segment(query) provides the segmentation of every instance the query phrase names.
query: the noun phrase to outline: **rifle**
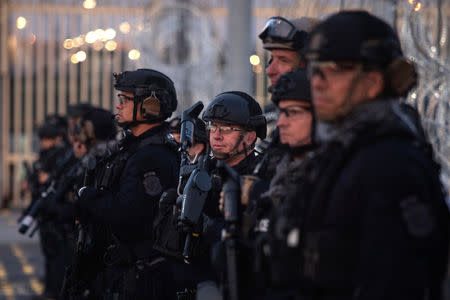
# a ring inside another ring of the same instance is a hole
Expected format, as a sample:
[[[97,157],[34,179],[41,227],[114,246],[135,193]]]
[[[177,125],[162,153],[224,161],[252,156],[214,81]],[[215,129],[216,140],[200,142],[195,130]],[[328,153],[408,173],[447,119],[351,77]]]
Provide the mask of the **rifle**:
[[[225,286],[226,298],[232,300],[238,300],[239,298],[238,276],[237,267],[237,241],[238,233],[239,211],[238,213],[241,195],[240,178],[239,174],[223,161],[218,161],[216,165],[218,169],[222,169],[226,179],[223,185],[224,199],[224,209],[225,227],[222,232],[222,241],[224,241],[227,264],[227,283]]]
[[[85,213],[79,212],[77,217],[75,233],[76,233],[76,243],[71,265],[66,268],[63,284],[60,294],[60,299],[90,299],[92,290],[89,282],[93,280],[98,271],[102,265],[103,253],[99,253],[103,250],[104,240],[100,240],[96,234],[98,229],[97,225],[88,223],[89,216]],[[86,167],[84,171],[82,187],[74,197],[80,197],[83,189],[94,182],[92,172],[97,168],[99,164],[103,164],[112,159],[116,153],[110,152],[104,156],[99,163],[95,157],[88,157],[86,161]]]
[[[44,186],[41,190],[39,194],[39,198],[32,202],[30,204],[24,211],[24,217],[20,219],[20,225],[18,230],[20,234],[25,234],[34,222],[36,218],[39,214],[42,209],[43,204],[46,199],[50,197],[53,197],[56,191],[55,186],[57,181],[64,172],[66,170],[67,166],[71,164],[75,158],[71,151],[64,159],[56,171],[43,185]],[[37,223],[28,237],[32,237],[38,229],[39,225]]]
[[[38,185],[37,180],[37,175],[34,166],[30,166],[28,162],[24,160],[22,163],[23,167],[25,171],[25,180],[28,184],[28,188],[32,195]],[[21,214],[17,220],[17,223],[21,223],[24,218],[28,213],[28,208],[22,210]],[[21,190],[21,197],[23,197],[25,193],[26,192]]]
[[[194,120],[199,114],[203,108],[203,103],[199,101],[190,108],[183,112],[181,122],[181,136],[180,141],[181,145],[180,150],[182,158],[181,162],[179,184],[180,187],[184,177],[190,174],[182,195],[178,190],[179,196],[177,200],[177,204],[181,205],[181,213],[179,217],[179,223],[183,230],[187,234],[183,251],[183,256],[187,262],[191,258],[190,248],[192,236],[195,235],[194,228],[199,222],[206,198],[211,187],[211,180],[207,171],[208,155],[204,156],[196,166],[190,165],[188,149],[193,145]]]

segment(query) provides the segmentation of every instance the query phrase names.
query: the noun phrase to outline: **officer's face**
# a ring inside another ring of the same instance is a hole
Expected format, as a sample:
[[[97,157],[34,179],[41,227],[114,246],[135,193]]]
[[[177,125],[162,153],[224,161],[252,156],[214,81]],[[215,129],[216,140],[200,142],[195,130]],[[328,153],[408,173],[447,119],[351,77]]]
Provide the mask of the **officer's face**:
[[[40,149],[43,150],[47,150],[55,146],[59,143],[60,143],[62,139],[61,137],[57,137],[55,138],[41,138],[40,141]]]
[[[311,133],[312,121],[311,104],[307,102],[292,100],[284,100],[279,102],[278,108],[279,110],[279,118],[277,122],[277,125],[279,129],[280,139],[281,143],[287,144],[291,147],[295,147],[307,144],[311,142]]]
[[[81,158],[87,151],[87,150],[86,146],[82,143],[76,138],[74,138],[73,145],[73,151],[76,158]]]
[[[118,112],[116,116],[119,123],[125,122],[129,122],[133,121],[133,112],[134,102],[131,100],[126,97],[133,98],[134,98],[134,94],[129,92],[121,91],[118,93],[125,96],[125,97],[121,96],[120,99],[116,105],[116,110],[117,108]],[[139,109],[138,108],[137,113],[136,120],[143,120],[143,118]]]
[[[380,76],[372,77],[377,72],[363,72],[360,65],[354,63],[344,62],[340,63],[330,62],[321,62],[315,64],[311,63],[308,67],[311,80],[311,90],[315,112],[318,120],[328,122],[334,121],[346,116],[357,105],[367,100],[375,97],[379,90]]]
[[[268,67],[266,69],[266,73],[270,80],[272,86],[275,85],[279,77],[283,74],[294,70],[304,66],[299,57],[298,53],[294,51],[288,50],[275,49],[270,51],[271,52],[271,56]]]
[[[256,134],[254,131],[248,132],[243,130],[242,126],[223,123],[211,122],[213,129],[209,129],[210,126],[207,127],[209,132],[209,139],[211,147],[216,157],[220,159],[225,156],[220,154],[229,154],[235,147],[239,140],[241,133],[243,136],[242,140],[239,142],[237,150],[241,152],[244,148],[244,143],[247,148],[256,140]]]

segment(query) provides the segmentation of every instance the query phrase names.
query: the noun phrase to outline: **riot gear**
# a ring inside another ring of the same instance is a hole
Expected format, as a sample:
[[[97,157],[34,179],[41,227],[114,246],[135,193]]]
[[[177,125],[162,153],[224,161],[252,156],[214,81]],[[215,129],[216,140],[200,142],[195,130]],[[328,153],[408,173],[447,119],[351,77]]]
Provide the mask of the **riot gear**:
[[[279,49],[283,49],[302,52],[306,45],[308,33],[316,22],[310,18],[301,18],[288,20],[280,16],[276,16],[269,19],[259,36],[259,37],[263,42],[263,47],[268,50]]]
[[[194,130],[193,134],[194,142],[197,143],[201,143],[205,144],[205,145],[209,143],[208,138],[206,131],[206,125],[202,120],[198,118],[194,118]],[[177,116],[169,121],[169,131],[172,133],[176,133],[180,134],[181,132],[181,116]]]
[[[280,77],[275,86],[271,88],[272,95],[271,99],[278,107],[278,103],[282,100],[297,100],[310,103],[312,102],[310,87],[310,83],[307,78],[305,70],[298,70],[300,71],[290,72],[285,74]]]
[[[158,123],[170,117],[173,111],[175,111],[177,106],[177,99],[174,84],[170,78],[158,71],[150,69],[139,69],[135,71],[126,71],[119,74],[114,73],[115,82],[114,86],[116,90],[132,93],[135,97],[126,97],[134,102],[133,117],[132,121],[119,124],[126,127],[142,123]],[[137,121],[136,118],[138,108],[146,121]]]
[[[311,33],[305,55],[308,61],[312,62],[317,61],[352,62],[357,62],[362,64],[364,70],[379,70],[385,73],[387,89],[384,94],[386,96],[405,96],[416,83],[417,79],[417,74],[414,65],[405,58],[403,54],[398,36],[390,26],[382,20],[364,11],[343,11],[333,15],[315,27]]]
[[[266,120],[258,103],[258,102],[249,95],[243,92],[237,91],[231,91],[222,93],[216,96],[208,106],[203,115],[203,120],[206,122],[216,122],[239,125],[243,126],[245,130],[251,131],[255,131],[258,137],[262,139],[266,138]]]
[[[45,138],[53,139],[59,137],[63,137],[65,140],[67,128],[67,120],[64,118],[58,115],[50,115],[52,116],[47,116],[44,124],[39,127],[38,131],[38,135],[40,139]]]

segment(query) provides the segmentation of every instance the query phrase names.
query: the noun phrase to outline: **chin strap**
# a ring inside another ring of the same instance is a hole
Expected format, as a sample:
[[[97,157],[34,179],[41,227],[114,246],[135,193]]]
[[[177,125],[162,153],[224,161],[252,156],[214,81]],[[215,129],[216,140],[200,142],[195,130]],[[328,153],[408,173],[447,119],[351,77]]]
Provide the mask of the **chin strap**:
[[[159,118],[140,120],[136,120],[137,116],[137,109],[139,105],[139,101],[133,101],[133,121],[125,122],[117,122],[118,126],[119,126],[124,129],[129,129],[134,126],[141,124],[153,124],[161,122],[162,120]]]
[[[244,134],[241,132],[237,141],[235,145],[229,153],[220,152],[212,150],[213,153],[215,157],[220,156],[222,160],[226,160],[240,154],[247,153],[247,148],[245,142],[244,145],[244,149],[240,151],[238,151],[238,148],[240,144],[244,137]]]

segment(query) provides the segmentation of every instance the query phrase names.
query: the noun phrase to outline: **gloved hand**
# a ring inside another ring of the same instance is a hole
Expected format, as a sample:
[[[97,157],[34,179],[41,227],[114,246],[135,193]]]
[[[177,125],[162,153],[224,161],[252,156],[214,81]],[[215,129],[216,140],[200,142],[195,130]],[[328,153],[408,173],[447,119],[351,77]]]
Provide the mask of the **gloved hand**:
[[[162,194],[159,201],[159,209],[165,212],[168,209],[172,209],[172,207],[176,202],[178,196],[177,192],[175,188],[170,188],[162,193]]]
[[[94,187],[90,187],[86,186],[84,187],[83,187],[78,191],[77,196],[75,201],[75,205],[76,209],[81,211],[88,210],[91,208],[92,200],[93,202],[98,195],[98,190]]]
[[[259,196],[263,193],[269,189],[269,183],[258,178],[258,177],[251,175],[244,175],[240,176],[241,200],[241,204],[249,210],[252,210],[259,200]],[[224,205],[224,195],[223,190],[220,194],[219,207],[221,211],[223,211]]]

